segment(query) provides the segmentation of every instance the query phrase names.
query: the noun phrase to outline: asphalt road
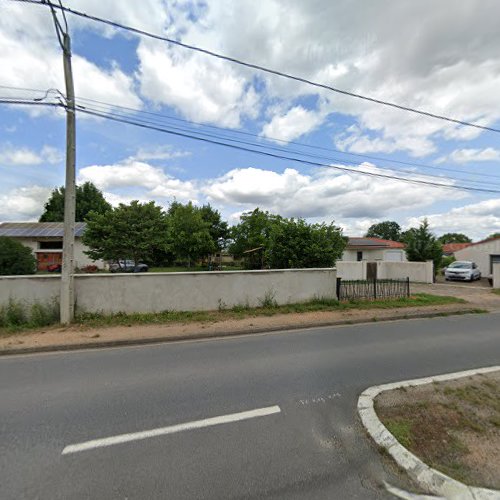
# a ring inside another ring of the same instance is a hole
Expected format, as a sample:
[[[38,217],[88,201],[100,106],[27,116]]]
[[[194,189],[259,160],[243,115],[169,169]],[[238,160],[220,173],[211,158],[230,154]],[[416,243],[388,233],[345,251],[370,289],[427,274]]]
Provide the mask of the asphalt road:
[[[500,313],[414,320],[264,334],[229,339],[0,358],[0,499],[115,499],[336,498],[389,498],[381,481],[397,483],[360,427],[356,413],[356,399],[363,389],[376,384],[496,364],[500,362]],[[215,422],[210,418],[265,408],[268,414],[236,421]],[[99,441],[88,449],[64,454],[65,447],[126,434],[128,442]],[[161,428],[157,436],[135,433]]]

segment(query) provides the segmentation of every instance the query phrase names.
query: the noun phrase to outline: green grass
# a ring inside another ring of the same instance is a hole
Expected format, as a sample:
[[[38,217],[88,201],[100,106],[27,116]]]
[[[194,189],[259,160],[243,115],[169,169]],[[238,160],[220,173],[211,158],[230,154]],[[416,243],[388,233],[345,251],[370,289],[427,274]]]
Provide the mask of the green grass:
[[[492,292],[493,293],[497,295],[500,295],[500,289],[493,289]]]
[[[57,323],[59,320],[59,303],[55,300],[44,304],[37,302],[33,303],[31,306],[23,302],[10,299],[6,305],[0,307],[0,335],[18,332],[23,330],[44,327]]]
[[[404,419],[398,419],[386,420],[384,423],[387,428],[394,436],[405,448],[409,448],[412,444],[411,421]]]
[[[236,305],[229,309],[221,300],[218,310],[214,311],[165,311],[157,313],[139,313],[131,314],[119,313],[108,315],[97,313],[82,313],[77,316],[76,322],[89,327],[141,324],[159,324],[201,322],[215,322],[230,319],[240,319],[261,316],[272,316],[278,314],[300,313],[320,311],[334,311],[380,309],[385,309],[434,305],[460,304],[465,302],[461,299],[444,296],[435,296],[428,294],[416,294],[409,298],[363,302],[359,301],[343,302],[327,298],[317,298],[308,302],[282,305],[277,305],[271,293],[259,299],[260,307],[252,308],[248,303]]]
[[[415,294],[408,298],[373,301],[358,301],[340,302],[334,299],[324,298],[317,298],[308,302],[280,305],[275,302],[273,290],[265,293],[263,297],[258,298],[259,307],[251,308],[248,303],[238,304],[230,308],[220,300],[218,311],[165,311],[157,313],[118,313],[107,315],[100,313],[78,313],[74,323],[87,327],[98,327],[141,324],[156,324],[206,322],[215,322],[230,319],[239,319],[262,316],[272,316],[278,314],[303,313],[309,312],[326,311],[371,310],[453,304],[460,304],[466,302],[461,299],[445,296],[438,296],[427,294]],[[11,301],[5,306],[0,308],[0,335],[10,335],[19,331],[48,326],[58,322],[59,315],[58,306],[56,302],[47,305],[35,304],[31,307],[15,301]],[[480,310],[471,310],[475,312],[485,312]],[[472,312],[468,308],[465,312]]]

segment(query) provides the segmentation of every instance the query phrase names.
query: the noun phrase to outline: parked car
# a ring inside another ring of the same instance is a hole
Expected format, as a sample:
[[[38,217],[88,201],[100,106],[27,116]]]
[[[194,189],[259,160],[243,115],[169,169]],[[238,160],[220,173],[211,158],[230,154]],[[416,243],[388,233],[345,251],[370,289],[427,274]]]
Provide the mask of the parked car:
[[[472,281],[481,279],[481,273],[477,266],[475,262],[469,261],[457,261],[452,263],[446,268],[445,273],[445,280],[451,280]]]
[[[120,261],[112,263],[109,268],[111,273],[132,273],[147,272],[149,268],[147,264],[141,263],[136,263],[132,260],[120,260]]]
[[[62,267],[61,264],[50,264],[52,265],[48,265],[46,269],[47,269],[48,272],[61,272]]]

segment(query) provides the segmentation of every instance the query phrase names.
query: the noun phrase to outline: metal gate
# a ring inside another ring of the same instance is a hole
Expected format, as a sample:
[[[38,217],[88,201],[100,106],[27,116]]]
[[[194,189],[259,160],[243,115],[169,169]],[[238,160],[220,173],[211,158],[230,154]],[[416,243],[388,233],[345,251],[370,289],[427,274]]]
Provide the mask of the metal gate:
[[[406,298],[410,296],[410,282],[409,278],[398,280],[375,280],[343,280],[337,277],[337,297],[339,301],[358,300],[379,300],[397,298]]]

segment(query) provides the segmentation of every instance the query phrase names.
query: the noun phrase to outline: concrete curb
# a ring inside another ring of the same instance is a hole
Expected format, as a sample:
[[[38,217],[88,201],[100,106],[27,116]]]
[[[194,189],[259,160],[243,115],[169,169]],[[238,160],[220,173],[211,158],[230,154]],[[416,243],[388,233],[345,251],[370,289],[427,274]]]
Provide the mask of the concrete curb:
[[[360,319],[358,320],[342,320],[330,322],[321,322],[297,325],[280,326],[231,331],[223,333],[219,332],[200,332],[179,337],[157,337],[138,339],[131,339],[81,343],[75,344],[67,344],[33,347],[0,349],[0,356],[68,351],[114,347],[122,347],[201,340],[220,339],[266,333],[266,332],[291,331],[316,328],[374,323],[373,319]],[[470,314],[477,314],[477,308],[463,310],[439,311],[431,313],[406,313],[400,316],[396,315],[374,320],[377,322],[430,318]],[[490,312],[484,309],[481,314]]]
[[[499,371],[500,366],[489,367],[411,380],[370,387],[360,395],[357,406],[359,415],[366,430],[378,445],[386,450],[401,468],[405,470],[412,479],[423,489],[431,493],[454,499],[489,500],[500,499],[500,491],[483,488],[468,486],[428,466],[399,443],[396,439],[380,421],[374,409],[374,398],[382,392],[396,389],[452,380],[465,377]]]

